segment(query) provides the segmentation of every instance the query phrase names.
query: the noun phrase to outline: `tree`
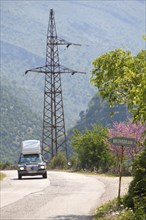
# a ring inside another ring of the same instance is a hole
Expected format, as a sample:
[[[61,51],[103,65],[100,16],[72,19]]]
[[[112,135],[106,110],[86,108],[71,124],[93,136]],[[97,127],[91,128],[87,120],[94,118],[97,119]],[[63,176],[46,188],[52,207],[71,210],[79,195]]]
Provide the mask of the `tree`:
[[[146,120],[146,62],[146,50],[141,50],[136,56],[132,56],[131,51],[124,51],[121,49],[116,49],[115,51],[111,51],[97,58],[93,62],[93,67],[91,79],[91,83],[97,87],[98,87],[100,95],[105,99],[106,99],[111,106],[114,106],[118,104],[127,104],[129,110],[132,114],[134,121],[140,121],[144,123]]]
[[[102,170],[104,172],[106,172],[109,168],[112,161],[112,158],[105,142],[107,141],[105,141],[107,138],[107,129],[104,128],[100,125],[94,125],[93,129],[91,130],[86,129],[83,133],[81,133],[76,129],[74,130],[74,134],[72,137],[71,143],[72,143],[74,150],[78,158],[81,168],[85,168],[91,170],[93,170],[95,167],[98,171],[99,169]]]
[[[145,135],[146,127],[139,123],[135,124],[130,120],[127,123],[123,122],[118,123],[116,122],[114,123],[112,128],[109,129],[109,138],[119,137],[134,138],[136,143],[135,146],[131,147],[125,147],[124,150],[125,155],[129,158],[133,160],[134,160],[134,157],[145,148],[144,143],[145,139]],[[117,146],[110,144],[110,148],[114,155],[119,157],[120,153],[119,146]]]

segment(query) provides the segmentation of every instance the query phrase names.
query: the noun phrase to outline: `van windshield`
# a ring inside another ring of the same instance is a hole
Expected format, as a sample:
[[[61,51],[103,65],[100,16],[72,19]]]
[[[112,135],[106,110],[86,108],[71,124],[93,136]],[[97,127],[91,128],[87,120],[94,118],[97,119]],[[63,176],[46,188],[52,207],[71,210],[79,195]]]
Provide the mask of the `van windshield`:
[[[37,162],[35,163],[41,162],[41,159],[39,155],[37,154],[35,155],[21,155],[19,162],[20,163],[28,163]]]

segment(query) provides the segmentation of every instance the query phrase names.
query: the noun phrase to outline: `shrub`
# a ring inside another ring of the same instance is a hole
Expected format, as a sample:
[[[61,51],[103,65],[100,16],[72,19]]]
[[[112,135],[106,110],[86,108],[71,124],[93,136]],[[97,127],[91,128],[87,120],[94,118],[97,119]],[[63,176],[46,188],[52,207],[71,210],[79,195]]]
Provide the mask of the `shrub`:
[[[0,181],[4,179],[6,176],[4,173],[0,172]]]
[[[101,125],[94,125],[92,129],[92,130],[85,129],[82,133],[78,130],[76,129],[74,130],[74,134],[71,138],[71,142],[74,150],[74,152],[77,158],[78,163],[81,169],[85,169],[89,171],[97,170],[99,172],[108,172],[110,168],[113,163],[113,158],[110,151],[107,146],[106,139],[107,141],[107,129],[105,128]]]
[[[67,160],[65,154],[61,152],[60,152],[55,156],[54,156],[50,162],[49,167],[49,168],[54,169],[66,169],[67,167]]]
[[[0,170],[5,170],[8,169],[6,170],[10,169],[8,170],[12,169],[16,169],[15,165],[10,162],[6,161],[8,162],[2,163],[0,163]]]
[[[136,218],[140,220],[145,218],[146,214],[146,147],[141,154],[137,158],[134,163],[134,173],[133,171],[134,178],[129,187],[129,190],[127,195],[125,196],[124,201],[125,206],[126,206],[133,209],[135,213]]]

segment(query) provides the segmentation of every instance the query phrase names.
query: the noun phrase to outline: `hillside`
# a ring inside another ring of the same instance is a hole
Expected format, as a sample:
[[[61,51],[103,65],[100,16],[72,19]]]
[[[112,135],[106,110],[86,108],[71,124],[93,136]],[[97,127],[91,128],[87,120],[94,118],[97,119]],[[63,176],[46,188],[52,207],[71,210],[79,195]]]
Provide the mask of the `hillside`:
[[[92,60],[103,53],[110,50],[120,47],[131,50],[135,53],[142,48],[144,48],[144,43],[141,37],[145,30],[144,13],[145,15],[144,1],[57,1],[5,1],[1,0],[1,64],[2,76],[4,75],[11,84],[15,81],[15,87],[21,87],[25,92],[30,94],[27,98],[29,103],[33,98],[33,106],[39,113],[41,118],[42,111],[43,95],[44,77],[35,73],[31,73],[24,77],[25,70],[38,66],[45,65],[46,37],[49,14],[49,9],[53,8],[55,12],[55,17],[58,36],[75,43],[81,43],[82,47],[60,47],[60,63],[70,68],[88,72],[86,76],[74,75],[62,75],[62,82],[67,128],[75,124],[80,111],[86,109],[87,105],[94,93],[94,88],[90,85],[89,80]],[[20,93],[18,98],[25,102],[25,98]]]
[[[15,97],[13,90],[13,87],[6,82],[5,86],[2,85],[1,89],[2,93],[1,106],[1,121],[0,125],[1,129],[1,137],[0,156],[0,160],[1,162],[8,161],[17,161],[21,150],[21,144],[22,140],[33,139],[41,139],[42,131],[42,122],[40,118],[28,108],[19,100]]]
[[[9,155],[11,159],[20,147],[18,139],[40,138],[42,121],[44,89],[44,75],[36,73],[31,73],[24,75],[25,71],[34,67],[45,65],[46,36],[48,25],[49,10],[53,8],[55,12],[55,17],[58,36],[68,41],[75,43],[81,43],[82,47],[59,47],[60,60],[61,64],[75,70],[85,71],[88,74],[84,75],[75,74],[74,76],[67,74],[62,74],[62,84],[66,126],[67,130],[73,127],[77,123],[81,129],[87,126],[84,117],[88,104],[90,105],[94,99],[95,88],[91,86],[89,82],[93,59],[110,50],[114,50],[117,46],[126,50],[130,49],[135,54],[144,47],[144,42],[142,36],[145,30],[145,1],[88,1],[21,1],[1,0],[1,6],[0,10],[1,14],[1,85],[2,107],[1,111],[2,121],[2,156]],[[102,104],[99,105],[101,109],[96,110],[97,101],[95,103],[94,110],[100,112],[100,117],[106,122],[104,118],[108,117],[109,121],[114,120],[109,118],[109,114],[105,114],[106,108],[102,108]],[[90,123],[95,120],[92,113],[87,113]],[[115,120],[119,119],[124,115],[124,109],[121,109],[121,114],[117,114]],[[30,127],[34,131],[30,134],[26,131]],[[26,122],[23,125],[22,121]]]
[[[101,124],[106,127],[111,127],[114,121],[118,122],[125,121],[129,118],[130,118],[130,114],[128,112],[126,105],[118,105],[112,108],[110,107],[106,101],[102,101],[104,100],[98,95],[100,94],[95,94],[88,104],[86,111],[81,111],[79,115],[80,117],[75,126],[68,132],[69,136],[72,134],[72,130],[75,128],[81,131],[85,130],[86,128],[88,129],[92,129],[94,124]],[[114,111],[114,115],[113,113]]]

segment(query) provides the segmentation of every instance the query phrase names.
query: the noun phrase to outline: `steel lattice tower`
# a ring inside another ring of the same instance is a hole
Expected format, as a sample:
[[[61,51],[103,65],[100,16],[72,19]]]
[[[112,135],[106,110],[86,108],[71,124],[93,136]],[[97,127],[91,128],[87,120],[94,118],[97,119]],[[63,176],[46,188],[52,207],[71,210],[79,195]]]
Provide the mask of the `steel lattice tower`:
[[[59,56],[58,45],[65,45],[68,47],[71,45],[81,45],[79,44],[73,44],[63,39],[58,38],[57,35],[55,20],[53,9],[50,10],[48,28],[47,35],[46,58],[46,65],[44,66],[28,70],[24,73],[30,72],[28,71],[43,73],[45,74],[45,78],[44,101],[43,122],[42,145],[42,153],[46,159],[50,159],[60,151],[65,151],[67,159],[68,158],[67,153],[67,148],[65,128],[64,112],[63,103],[62,93],[61,78],[61,73],[72,73],[72,75],[75,73],[84,73],[82,72],[75,71],[60,65]]]

